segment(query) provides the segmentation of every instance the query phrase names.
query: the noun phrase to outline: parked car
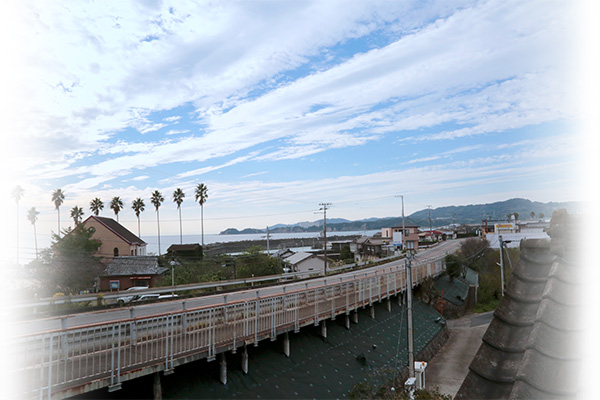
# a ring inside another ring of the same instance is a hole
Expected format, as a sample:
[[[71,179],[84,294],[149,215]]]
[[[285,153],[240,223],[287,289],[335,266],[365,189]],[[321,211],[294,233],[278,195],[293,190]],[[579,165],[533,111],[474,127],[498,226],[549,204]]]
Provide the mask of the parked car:
[[[133,295],[125,295],[117,298],[117,302],[121,305],[124,304],[129,303],[134,300],[135,297],[139,297],[139,295],[131,294]],[[125,291],[126,292],[141,290],[148,289],[148,286],[135,286],[130,288]]]
[[[135,296],[132,300],[132,302],[144,302],[149,301],[156,300],[160,298],[160,295],[158,294],[142,294],[144,295],[139,295]]]
[[[163,294],[158,297],[159,300],[168,299],[176,298],[179,296],[176,294]]]

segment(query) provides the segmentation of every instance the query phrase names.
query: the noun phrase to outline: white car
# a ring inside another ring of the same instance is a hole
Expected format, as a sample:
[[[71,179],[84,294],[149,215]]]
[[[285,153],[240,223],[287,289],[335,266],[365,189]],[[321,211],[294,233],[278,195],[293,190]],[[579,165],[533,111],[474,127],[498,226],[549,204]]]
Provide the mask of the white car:
[[[128,295],[122,296],[117,298],[117,303],[122,304],[128,303],[134,300],[134,298],[141,296],[139,295],[131,294],[133,295]],[[125,292],[134,291],[147,289],[150,287],[144,286],[133,286],[135,287],[128,288]]]

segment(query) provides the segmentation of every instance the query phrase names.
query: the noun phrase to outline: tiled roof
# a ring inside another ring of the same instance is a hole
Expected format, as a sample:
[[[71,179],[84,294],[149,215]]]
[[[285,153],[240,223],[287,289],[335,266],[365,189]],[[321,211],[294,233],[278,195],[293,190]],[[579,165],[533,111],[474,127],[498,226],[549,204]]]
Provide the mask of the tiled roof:
[[[92,215],[85,222],[90,219],[95,219],[109,229],[119,236],[128,243],[131,244],[145,245],[146,244],[143,240],[123,226],[118,222],[111,218],[101,217]]]
[[[159,267],[157,256],[126,256],[124,257],[115,257],[104,271],[103,276],[121,276],[144,275],[159,275],[169,270],[166,268]]]
[[[293,265],[297,264],[305,260],[314,256],[314,255],[310,253],[300,252],[292,255],[286,258],[283,259],[287,262],[288,262]]]
[[[458,305],[462,305],[467,297],[469,289],[469,285],[465,282],[457,278],[450,280],[449,276],[445,275],[440,277],[436,280],[435,285],[436,289],[443,292],[443,298],[447,301],[453,304]]]
[[[575,233],[575,227],[566,213],[562,210],[553,215],[550,239],[531,239],[522,241],[520,259],[491,323],[483,338],[483,342],[469,368],[469,372],[457,394],[456,399],[484,398],[488,399],[525,398],[563,399],[577,397],[578,377],[581,358],[577,345],[582,329],[579,319],[581,304],[578,299],[582,282],[579,272],[579,267],[575,262],[575,251],[569,240]]]
[[[188,251],[195,251],[200,249],[200,244],[196,243],[192,244],[172,244],[167,250],[167,252]]]

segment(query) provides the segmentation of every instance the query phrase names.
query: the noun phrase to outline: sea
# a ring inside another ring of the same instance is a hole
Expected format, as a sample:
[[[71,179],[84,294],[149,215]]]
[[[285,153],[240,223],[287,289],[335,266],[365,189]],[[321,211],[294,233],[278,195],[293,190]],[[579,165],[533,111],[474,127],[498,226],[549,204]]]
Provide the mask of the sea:
[[[257,234],[232,234],[228,235],[214,234],[204,234],[204,244],[259,240],[266,240],[266,233],[259,233]],[[180,235],[161,235],[160,240],[160,249],[161,253],[165,253],[167,248],[173,244],[183,244],[202,243],[202,239],[201,235],[187,235],[184,234],[180,243]],[[306,239],[306,246],[312,245],[312,241],[318,239],[323,233],[319,232],[280,233],[270,233],[269,238],[274,240],[277,239]],[[158,236],[142,236],[142,239],[147,243],[146,254],[158,254]],[[364,235],[371,236],[381,230],[367,230],[364,231],[327,232],[328,236],[347,236]]]

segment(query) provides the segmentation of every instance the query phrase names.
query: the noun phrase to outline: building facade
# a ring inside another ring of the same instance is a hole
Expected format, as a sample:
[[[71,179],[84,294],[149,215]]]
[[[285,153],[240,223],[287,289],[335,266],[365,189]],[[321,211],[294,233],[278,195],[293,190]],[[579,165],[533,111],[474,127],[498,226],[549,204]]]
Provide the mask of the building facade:
[[[113,258],[123,256],[145,256],[147,243],[131,232],[126,228],[111,218],[101,217],[93,215],[87,218],[82,224],[88,229],[93,229],[93,238],[101,241],[102,243],[96,254],[105,264],[109,264]]]
[[[404,234],[404,241],[406,245],[406,250],[417,250],[419,243],[419,225],[405,225],[404,232],[402,226],[398,227],[382,228],[382,232],[381,237],[384,240],[391,240],[394,247],[402,249],[402,237]]]

